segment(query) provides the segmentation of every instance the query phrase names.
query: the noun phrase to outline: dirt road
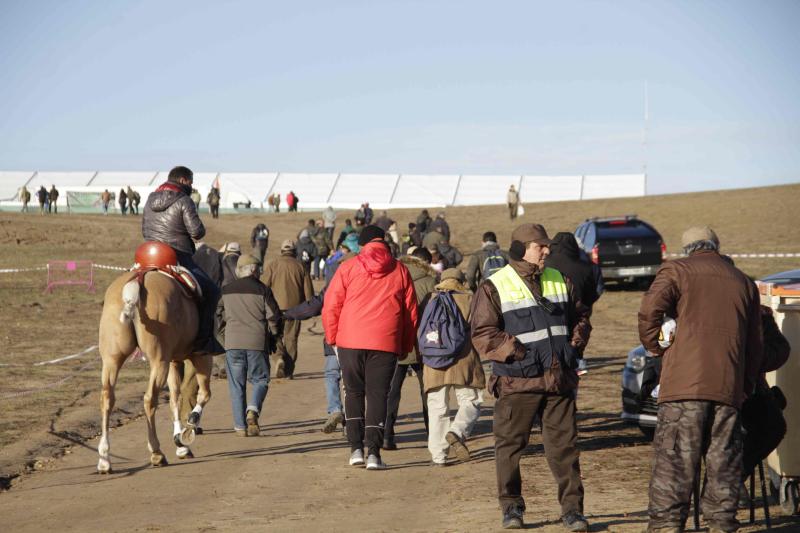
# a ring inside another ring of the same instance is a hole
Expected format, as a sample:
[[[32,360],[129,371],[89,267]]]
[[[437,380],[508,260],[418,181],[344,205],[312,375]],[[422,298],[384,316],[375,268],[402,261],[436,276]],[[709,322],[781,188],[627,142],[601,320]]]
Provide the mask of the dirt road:
[[[262,419],[263,435],[253,438],[236,437],[231,430],[232,423],[225,381],[213,380],[213,398],[202,419],[205,432],[193,445],[195,459],[180,461],[174,456],[167,405],[162,402],[157,416],[162,446],[168,454],[171,465],[161,468],[149,467],[144,420],[137,419],[111,432],[114,474],[102,476],[95,473],[97,440],[72,447],[63,458],[47,462],[37,472],[15,479],[10,491],[0,494],[0,513],[5,531],[257,531],[455,531],[483,531],[499,529],[499,512],[496,504],[491,424],[491,402],[487,403],[470,445],[474,460],[442,469],[429,467],[418,397],[411,379],[406,381],[398,429],[399,451],[383,453],[391,469],[374,473],[347,466],[348,448],[340,433],[325,435],[320,430],[325,407],[319,338],[304,331],[296,380],[272,380]],[[581,387],[580,443],[586,490],[586,510],[595,530],[638,531],[643,528],[650,450],[638,432],[619,423],[617,378],[622,361],[618,358],[593,357],[592,370]],[[523,463],[528,522],[542,531],[562,531],[554,485],[544,459],[539,434],[534,434]]]

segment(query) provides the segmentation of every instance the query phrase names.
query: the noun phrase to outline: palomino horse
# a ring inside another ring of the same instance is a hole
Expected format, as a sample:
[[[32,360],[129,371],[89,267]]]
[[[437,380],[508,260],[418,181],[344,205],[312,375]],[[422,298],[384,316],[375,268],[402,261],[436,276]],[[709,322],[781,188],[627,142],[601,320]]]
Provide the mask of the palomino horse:
[[[148,433],[148,447],[151,453],[150,461],[153,466],[167,465],[167,461],[160,448],[155,425],[155,414],[158,402],[158,395],[166,381],[169,387],[170,403],[174,426],[173,439],[177,447],[176,455],[181,459],[192,455],[188,445],[194,440],[194,428],[198,425],[203,407],[210,399],[209,378],[212,364],[210,355],[189,355],[197,332],[199,320],[197,305],[176,280],[160,272],[152,271],[144,274],[141,285],[131,273],[126,273],[117,278],[106,291],[99,331],[99,349],[102,360],[102,393],[101,398],[102,434],[98,449],[99,455],[98,472],[110,473],[109,416],[115,401],[114,391],[119,371],[125,360],[138,347],[147,357],[150,368],[149,382],[143,399]],[[186,430],[182,427],[179,415],[180,399],[180,382],[179,367],[188,357],[196,368],[199,387],[196,406],[188,417]]]

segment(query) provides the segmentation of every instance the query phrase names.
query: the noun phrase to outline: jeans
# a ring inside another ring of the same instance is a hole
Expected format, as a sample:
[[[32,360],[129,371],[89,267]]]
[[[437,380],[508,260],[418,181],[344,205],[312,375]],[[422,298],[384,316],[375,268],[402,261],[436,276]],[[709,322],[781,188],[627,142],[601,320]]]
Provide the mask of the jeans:
[[[324,372],[327,403],[327,414],[330,414],[343,411],[340,392],[341,370],[336,355],[325,355],[325,368]]]
[[[244,350],[235,349],[226,351],[227,376],[235,429],[246,429],[246,411],[260,412],[268,390],[270,368],[268,358],[265,351],[257,350]],[[250,382],[253,387],[249,402],[245,404],[245,393],[246,381]]]
[[[196,278],[201,288],[203,294],[203,298],[199,306],[199,325],[197,338],[201,340],[214,339],[214,317],[216,309],[221,293],[219,288],[208,276],[194,261],[192,255],[184,252],[175,251],[180,265],[188,269]],[[210,350],[215,353],[218,350]]]

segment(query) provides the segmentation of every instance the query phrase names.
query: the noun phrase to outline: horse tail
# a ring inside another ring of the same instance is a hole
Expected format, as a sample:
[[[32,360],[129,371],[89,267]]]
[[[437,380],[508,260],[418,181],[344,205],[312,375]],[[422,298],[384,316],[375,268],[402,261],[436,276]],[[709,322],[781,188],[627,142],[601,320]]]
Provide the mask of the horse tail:
[[[125,284],[122,290],[123,309],[122,310],[119,318],[121,323],[126,324],[131,323],[136,307],[140,300],[140,285],[137,279],[133,279]]]

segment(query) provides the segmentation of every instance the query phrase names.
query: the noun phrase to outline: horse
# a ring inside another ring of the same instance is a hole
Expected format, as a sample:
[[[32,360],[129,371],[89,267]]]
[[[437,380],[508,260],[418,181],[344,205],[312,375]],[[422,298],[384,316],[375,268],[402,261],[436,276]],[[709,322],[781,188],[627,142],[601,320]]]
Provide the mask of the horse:
[[[193,457],[189,446],[193,441],[203,408],[211,398],[209,382],[212,364],[211,355],[190,354],[198,328],[199,316],[196,302],[174,277],[155,270],[133,273],[128,272],[118,277],[107,289],[99,328],[99,351],[102,359],[101,394],[102,433],[98,448],[99,458],[97,469],[99,473],[110,473],[109,416],[115,404],[114,390],[120,369],[127,358],[137,348],[146,355],[150,368],[149,380],[144,396],[144,408],[147,426],[151,466],[162,466],[168,463],[160,448],[155,425],[155,416],[159,393],[167,382],[170,395],[170,407],[173,418],[173,439],[177,448],[176,453],[179,459]],[[178,367],[188,358],[196,369],[199,388],[196,405],[183,427],[179,417],[181,380]]]

